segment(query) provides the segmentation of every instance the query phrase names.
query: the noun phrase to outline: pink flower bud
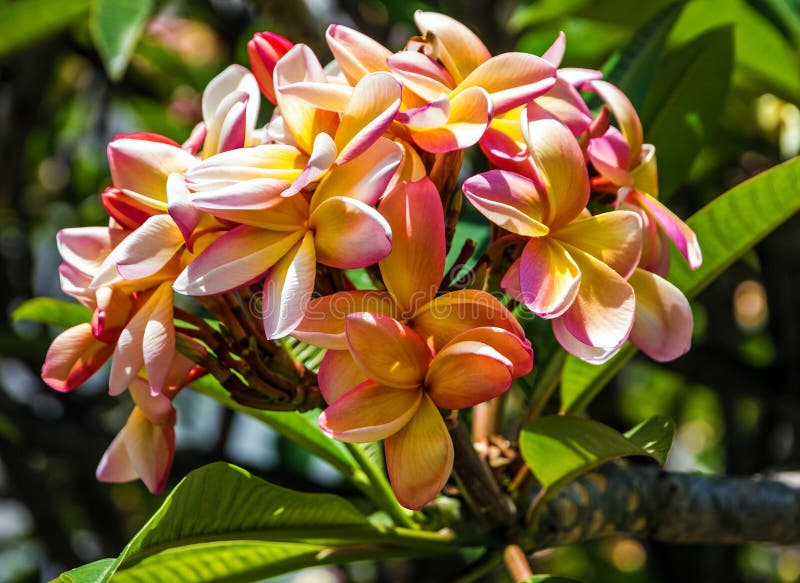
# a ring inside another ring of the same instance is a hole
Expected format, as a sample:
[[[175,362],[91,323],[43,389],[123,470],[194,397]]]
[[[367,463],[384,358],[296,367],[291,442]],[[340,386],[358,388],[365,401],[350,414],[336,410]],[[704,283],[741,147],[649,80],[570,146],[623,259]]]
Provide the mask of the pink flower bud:
[[[267,32],[262,32],[254,35],[252,40],[248,44],[248,51],[251,69],[264,96],[274,104],[276,103],[273,82],[273,71],[278,60],[294,46],[292,42],[278,34]]]

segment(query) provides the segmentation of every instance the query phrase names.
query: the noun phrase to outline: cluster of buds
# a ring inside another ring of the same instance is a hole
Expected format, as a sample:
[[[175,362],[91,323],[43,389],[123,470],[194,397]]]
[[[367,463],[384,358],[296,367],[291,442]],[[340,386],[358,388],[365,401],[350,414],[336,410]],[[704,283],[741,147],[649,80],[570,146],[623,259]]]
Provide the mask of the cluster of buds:
[[[686,225],[658,201],[654,147],[643,143],[642,127],[629,99],[594,70],[559,68],[565,48],[563,33],[542,57],[517,52],[492,56],[479,38],[464,25],[444,15],[420,11],[414,16],[421,33],[396,54],[350,27],[332,25],[325,35],[335,60],[324,68],[310,48],[272,33],[258,33],[249,44],[250,69],[231,65],[208,85],[202,99],[203,120],[182,145],[155,134],[119,136],[107,147],[113,185],[101,195],[110,218],[108,226],[62,230],[59,237],[62,288],[95,312],[93,320],[65,331],[52,342],[42,376],[55,390],[72,391],[111,358],[109,390],[114,396],[129,388],[135,404],[130,420],[103,457],[97,477],[113,482],[140,477],[154,493],[162,488],[174,453],[174,394],[201,374],[213,374],[241,404],[279,410],[325,406],[319,425],[331,437],[348,442],[384,441],[389,478],[401,504],[418,509],[440,492],[452,470],[453,446],[443,415],[498,397],[533,367],[533,349],[508,305],[521,302],[535,315],[551,320],[555,337],[568,352],[596,364],[610,358],[628,338],[655,360],[671,360],[687,351],[693,326],[688,301],[665,279],[672,240],[694,269],[702,261],[696,239]],[[464,180],[463,195],[495,225],[492,246],[465,288],[442,275],[461,201],[456,188],[464,150],[477,144],[493,169]],[[326,350],[317,376],[289,357],[278,339],[289,336]],[[195,297],[204,317],[173,305],[174,293]],[[357,290],[346,270],[365,268],[374,285]],[[276,106],[267,126],[256,128],[262,95]],[[594,93],[606,104],[593,116],[579,91]],[[500,271],[502,290],[490,289],[491,273]]]

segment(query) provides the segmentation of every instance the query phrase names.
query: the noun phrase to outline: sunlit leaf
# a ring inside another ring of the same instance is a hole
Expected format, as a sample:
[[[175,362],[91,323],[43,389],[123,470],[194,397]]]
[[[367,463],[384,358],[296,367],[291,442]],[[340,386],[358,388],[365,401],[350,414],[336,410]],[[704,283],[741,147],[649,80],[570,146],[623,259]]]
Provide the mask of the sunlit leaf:
[[[69,302],[47,297],[38,297],[26,301],[15,309],[11,315],[12,320],[17,321],[27,320],[60,327],[67,328],[90,321],[92,317],[92,312],[84,306],[75,302]]]
[[[70,570],[66,572],[62,573],[58,581],[65,583],[106,583],[114,572],[118,559],[106,558]]]
[[[674,434],[674,423],[666,417],[655,417],[638,426],[624,435],[605,425],[585,418],[569,416],[545,416],[531,422],[522,431],[520,437],[520,452],[531,471],[543,487],[551,491],[605,462],[624,456],[646,455],[663,464]]]
[[[738,185],[716,199],[686,221],[697,234],[703,254],[703,265],[692,272],[673,248],[672,267],[669,279],[691,299],[698,294],[722,272],[771,232],[800,209],[800,158],[795,158],[768,170]],[[602,365],[590,365],[572,356],[567,359],[561,382],[561,411],[575,413],[583,409],[636,352],[636,348],[628,342],[614,358]]]
[[[153,10],[154,4],[153,0],[93,0],[89,23],[93,39],[96,47],[103,60],[109,78],[115,81],[121,79],[128,65],[129,61],[143,30],[147,19]]]
[[[667,198],[685,178],[702,147],[717,128],[729,90],[733,64],[733,31],[726,27],[707,32],[687,45],[665,56],[659,65],[659,69],[641,112],[642,123],[645,129],[645,141],[655,145],[657,154],[660,198]]]

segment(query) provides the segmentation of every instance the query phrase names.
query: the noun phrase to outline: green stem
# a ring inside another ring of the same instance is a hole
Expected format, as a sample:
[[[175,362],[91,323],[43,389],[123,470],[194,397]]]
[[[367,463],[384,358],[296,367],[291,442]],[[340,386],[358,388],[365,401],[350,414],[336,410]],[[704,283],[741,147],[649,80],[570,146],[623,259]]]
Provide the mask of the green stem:
[[[368,457],[361,444],[346,443],[345,446],[368,479],[372,486],[370,496],[378,505],[386,511],[398,526],[403,526],[415,531],[420,528],[410,517],[407,510],[400,505],[396,498],[389,482],[381,469]]]
[[[542,411],[558,386],[561,374],[566,358],[566,352],[562,349],[558,349],[539,372],[534,381],[534,385],[528,408],[526,424],[539,417]]]

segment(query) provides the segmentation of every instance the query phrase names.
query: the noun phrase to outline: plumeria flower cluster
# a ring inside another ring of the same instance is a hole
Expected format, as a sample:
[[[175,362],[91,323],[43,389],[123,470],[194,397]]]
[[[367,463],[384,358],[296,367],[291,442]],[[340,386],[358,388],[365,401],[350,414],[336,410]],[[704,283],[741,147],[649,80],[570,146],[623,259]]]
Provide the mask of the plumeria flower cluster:
[[[655,153],[628,98],[594,71],[559,67],[566,48],[563,33],[543,56],[512,52],[493,56],[471,29],[445,15],[420,11],[414,17],[421,33],[395,53],[365,35],[342,25],[331,25],[325,36],[335,61],[323,66],[310,48],[269,32],[256,34],[249,44],[250,70],[234,64],[214,79],[202,94],[203,119],[183,144],[148,133],[119,136],[107,146],[112,184],[100,197],[109,215],[109,226],[66,229],[59,234],[62,289],[93,311],[93,321],[67,330],[53,340],[42,375],[55,390],[72,391],[111,359],[109,389],[113,396],[129,390],[135,406],[128,422],[104,456],[96,474],[105,481],[141,478],[154,493],[162,490],[175,451],[173,397],[202,374],[212,374],[241,404],[281,410],[324,406],[319,422],[324,433],[344,442],[384,441],[389,478],[401,504],[420,509],[444,487],[453,467],[453,447],[446,420],[458,411],[498,397],[534,366],[531,343],[509,309],[517,303],[551,322],[556,339],[567,351],[589,362],[605,362],[629,339],[655,360],[671,360],[688,350],[693,322],[687,300],[665,278],[673,242],[694,269],[702,260],[693,232],[658,200]],[[502,268],[501,289],[490,289],[492,279],[475,270],[468,286],[457,289],[443,273],[461,196],[455,191],[465,150],[476,145],[492,168],[463,181],[463,195],[493,224],[493,244],[514,256]],[[317,376],[289,356],[278,339],[288,336],[326,350]],[[373,289],[356,289],[347,271],[365,268]],[[275,106],[268,124],[258,127],[262,95]],[[197,311],[174,306],[175,293],[196,298]],[[604,105],[593,115],[580,93],[597,95]]]

